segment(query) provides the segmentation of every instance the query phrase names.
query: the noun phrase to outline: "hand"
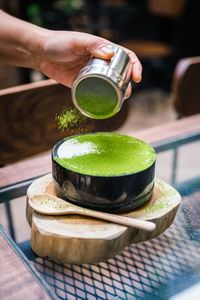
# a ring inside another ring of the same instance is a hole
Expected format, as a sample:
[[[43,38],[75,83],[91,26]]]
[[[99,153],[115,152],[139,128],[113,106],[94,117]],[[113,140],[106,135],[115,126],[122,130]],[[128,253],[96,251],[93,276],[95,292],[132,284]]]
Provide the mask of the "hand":
[[[104,59],[110,59],[114,54],[113,50],[105,46],[112,44],[111,42],[102,38],[92,35],[78,32],[62,31],[53,31],[36,26],[32,24],[13,17],[0,10],[0,61],[19,66],[21,66],[40,70],[49,77],[67,86],[71,87],[80,70],[87,62],[91,56]],[[142,67],[135,53],[127,49],[123,48],[129,56],[133,65],[132,70],[132,77],[135,82],[139,82],[141,79]]]
[[[44,74],[53,79],[67,86],[71,87],[73,82],[81,69],[87,62],[91,56],[108,60],[114,55],[114,51],[105,46],[112,44],[111,42],[102,38],[92,35],[84,33],[64,31],[46,31],[45,39],[44,36],[40,44],[40,61],[39,68]],[[131,51],[125,48],[123,48],[130,58],[133,66],[132,71],[132,79],[136,82],[140,82],[141,80],[142,67],[136,55]]]

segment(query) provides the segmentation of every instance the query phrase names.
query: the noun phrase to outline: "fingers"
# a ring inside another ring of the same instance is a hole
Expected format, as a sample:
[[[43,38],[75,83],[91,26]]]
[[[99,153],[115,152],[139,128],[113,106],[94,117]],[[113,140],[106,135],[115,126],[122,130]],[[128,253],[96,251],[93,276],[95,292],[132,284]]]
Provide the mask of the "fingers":
[[[93,44],[92,45],[92,46],[88,48],[88,50],[92,56],[103,59],[111,59],[114,54],[114,51],[108,47],[110,45],[108,44],[103,44],[98,42]],[[132,65],[132,78],[134,82],[138,83],[141,81],[142,77],[142,66],[138,58],[135,53],[123,47],[120,47],[129,55]],[[117,45],[115,45],[119,47],[121,46]]]
[[[114,54],[114,52],[111,48],[107,47],[113,43],[109,43],[109,41],[102,39],[102,41],[100,40],[96,40],[96,42],[91,45],[88,49],[89,52],[95,57],[103,59],[111,59]],[[142,77],[142,66],[138,58],[134,52],[124,47],[114,44],[116,46],[121,48],[129,55],[132,65],[132,78],[134,82],[138,83],[141,81]]]
[[[132,78],[134,82],[139,83],[142,79],[142,66],[138,58],[134,52],[126,48],[122,47],[125,52],[129,55],[131,62],[133,66],[132,71]]]
[[[108,60],[111,59],[114,54],[114,51],[108,47],[108,46],[112,44],[112,43],[100,37],[95,36],[90,34],[75,32],[71,32],[68,36],[69,43],[69,47],[71,51],[74,55],[81,56],[94,56],[94,57]]]
[[[107,60],[111,59],[114,54],[114,51],[110,48],[109,48],[107,44],[98,43],[96,44],[91,45],[93,46],[88,47],[88,51],[89,51],[91,55],[97,58],[99,58]]]
[[[141,62],[136,62],[134,63],[133,63],[132,78],[134,82],[139,83],[142,79],[142,67],[140,63]]]
[[[127,89],[125,93],[125,97],[124,98],[125,100],[130,97],[132,90],[132,86],[130,81],[127,88]]]

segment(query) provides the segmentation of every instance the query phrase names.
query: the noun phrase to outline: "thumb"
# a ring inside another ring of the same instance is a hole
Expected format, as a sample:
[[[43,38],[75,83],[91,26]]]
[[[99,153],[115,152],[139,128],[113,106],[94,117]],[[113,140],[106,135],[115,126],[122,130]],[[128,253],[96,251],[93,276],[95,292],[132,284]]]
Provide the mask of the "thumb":
[[[114,54],[114,51],[110,48],[108,44],[102,43],[104,44],[100,43],[96,43],[95,45],[95,43],[93,44],[89,47],[88,48],[88,52],[93,56],[97,58],[99,58],[103,59],[108,60],[112,58]]]

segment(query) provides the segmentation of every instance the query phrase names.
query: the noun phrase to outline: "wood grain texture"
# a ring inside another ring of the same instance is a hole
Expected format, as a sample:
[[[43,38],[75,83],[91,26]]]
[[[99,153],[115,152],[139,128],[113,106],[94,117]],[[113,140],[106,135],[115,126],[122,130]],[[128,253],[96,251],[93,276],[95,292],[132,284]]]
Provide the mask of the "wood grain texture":
[[[195,132],[200,131],[200,114],[192,116],[157,126],[135,132],[130,129],[130,131],[126,131],[128,135],[134,136],[143,140],[150,144],[178,137],[179,136]],[[28,159],[24,161],[16,163],[0,169],[0,187],[31,178],[51,172],[51,156],[50,152],[44,154],[37,157]]]
[[[61,139],[67,136],[78,133],[78,128],[73,131],[58,131],[55,119],[56,114],[59,114],[64,108],[73,106],[71,98],[71,89],[61,85],[52,80],[45,80],[43,81],[24,85],[6,89],[0,91],[0,112],[1,116],[0,121],[0,162],[5,165],[45,151],[51,149],[54,144]],[[85,131],[111,131],[117,128],[125,121],[127,113],[127,102],[119,113],[113,117],[102,121],[98,120],[89,119]]]
[[[140,208],[121,215],[143,220],[150,220],[156,224],[156,230],[149,232],[139,229],[133,228],[111,223],[93,218],[75,215],[57,216],[50,216],[37,213],[29,206],[28,199],[35,194],[46,193],[56,195],[51,174],[38,179],[32,183],[27,192],[27,206],[26,213],[27,219],[31,227],[31,246],[34,252],[40,256],[64,263],[76,263],[76,264],[101,262],[113,257],[119,253],[127,246],[131,243],[137,243],[151,239],[157,236],[167,229],[172,223],[181,200],[179,193],[163,181],[156,178],[155,186],[151,200]]]
[[[200,59],[200,55],[199,57],[185,58],[180,60],[176,66],[173,78],[173,93],[172,93],[174,105],[178,113],[182,116],[187,116],[195,114],[200,113]]]
[[[33,300],[46,299],[51,299],[47,293],[42,287],[36,279],[27,268],[0,232],[0,299],[5,300],[16,300],[29,299]]]

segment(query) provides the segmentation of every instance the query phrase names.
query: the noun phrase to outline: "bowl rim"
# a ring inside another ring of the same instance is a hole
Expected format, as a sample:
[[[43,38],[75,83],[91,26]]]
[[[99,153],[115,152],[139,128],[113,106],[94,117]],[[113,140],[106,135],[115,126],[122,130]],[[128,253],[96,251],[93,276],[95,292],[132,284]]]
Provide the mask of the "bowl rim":
[[[52,160],[53,162],[57,164],[62,168],[66,170],[74,173],[80,175],[84,176],[88,176],[96,178],[116,178],[125,177],[138,174],[146,171],[154,166],[156,162],[156,153],[154,148],[149,144],[140,139],[124,134],[113,132],[90,132],[86,133],[81,133],[64,138],[56,143],[53,147],[51,152]],[[94,175],[81,173],[68,168],[58,163],[55,159],[56,157],[55,152],[58,148],[65,140],[78,136],[83,135],[93,134],[97,134],[99,133],[111,133],[115,135],[119,135],[131,137],[135,139],[143,142],[146,144],[147,144],[154,150],[155,154],[155,159],[151,165],[149,167],[139,171],[126,174],[116,175],[107,176],[105,175]]]

